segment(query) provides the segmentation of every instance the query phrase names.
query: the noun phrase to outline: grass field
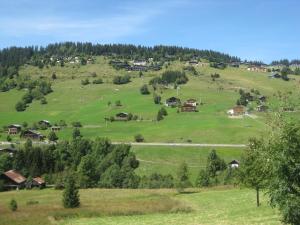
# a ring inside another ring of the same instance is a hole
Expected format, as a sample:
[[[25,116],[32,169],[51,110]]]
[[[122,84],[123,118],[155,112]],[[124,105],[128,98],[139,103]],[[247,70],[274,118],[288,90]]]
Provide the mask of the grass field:
[[[44,190],[16,191],[6,192],[0,193],[0,225],[29,225],[44,224],[73,225],[116,224],[163,225],[167,224],[180,225],[214,224],[281,224],[278,212],[267,205],[267,198],[263,195],[261,207],[257,208],[255,204],[255,191],[246,189],[238,189],[227,187],[220,187],[216,189],[194,189],[184,194],[178,195],[175,190],[118,190],[90,189],[80,190],[81,201],[82,205],[77,209],[66,209],[62,208],[61,199],[61,191],[49,189]],[[13,212],[9,211],[8,204],[12,197],[16,199],[19,205],[18,212]],[[36,204],[28,204],[29,200],[39,202]]]
[[[195,67],[200,75],[196,77],[189,74],[189,81],[186,85],[182,85],[178,96],[183,100],[194,98],[203,103],[199,108],[199,113],[177,113],[177,109],[167,109],[169,114],[163,121],[155,122],[156,115],[161,106],[154,105],[152,94],[146,96],[140,95],[139,88],[153,77],[162,72],[147,72],[143,78],[139,78],[137,72],[132,72],[132,82],[125,85],[112,85],[112,79],[114,75],[128,73],[124,71],[116,71],[108,65],[108,60],[103,57],[98,57],[95,64],[80,67],[68,65],[62,68],[57,66],[48,68],[40,69],[30,66],[24,66],[20,72],[21,76],[28,74],[37,79],[41,76],[50,77],[52,72],[56,72],[58,79],[53,82],[53,92],[47,96],[48,105],[42,105],[36,100],[23,112],[15,112],[15,103],[20,100],[25,91],[12,90],[5,93],[0,93],[0,126],[27,121],[30,124],[42,119],[46,119],[53,123],[63,119],[69,124],[74,121],[81,121],[84,127],[80,130],[84,136],[93,138],[97,136],[103,136],[108,137],[114,141],[133,141],[134,135],[141,133],[147,142],[184,142],[188,141],[204,143],[246,143],[249,137],[261,135],[265,132],[265,121],[266,115],[262,113],[255,113],[257,118],[246,117],[241,119],[230,119],[226,114],[227,110],[234,106],[239,95],[238,91],[241,87],[249,90],[253,88],[258,89],[262,94],[267,96],[270,104],[276,102],[273,95],[278,90],[284,91],[295,90],[299,87],[299,77],[287,82],[277,79],[267,79],[267,73],[254,73],[242,69],[230,68],[223,70],[218,70],[208,67]],[[104,118],[112,116],[119,112],[129,112],[144,119],[140,121],[105,123]],[[91,72],[96,72],[99,77],[103,78],[105,84],[81,86],[81,80],[88,77],[91,81],[96,78],[91,77]],[[164,100],[169,97],[178,95],[175,89],[164,89],[157,91]],[[67,139],[71,137],[72,128],[68,127],[59,132],[60,139]],[[167,69],[182,69],[184,64],[180,62],[175,62]],[[218,81],[211,81],[210,74],[217,72],[222,76]],[[109,101],[113,103],[118,100],[122,102],[123,107],[107,106]],[[1,139],[6,139],[6,134],[2,132]],[[295,102],[300,101],[296,98]],[[299,115],[298,111],[295,115]]]
[[[190,175],[191,183],[195,183],[196,178],[200,170],[201,169],[205,169],[208,155],[212,149],[212,148],[181,147],[150,147],[133,146],[132,149],[136,155],[140,162],[140,165],[136,172],[140,175],[149,175],[154,172],[162,174],[172,174],[175,178],[177,169],[181,162],[187,162]],[[242,148],[216,148],[217,154],[228,163],[234,159],[239,160],[244,149]]]

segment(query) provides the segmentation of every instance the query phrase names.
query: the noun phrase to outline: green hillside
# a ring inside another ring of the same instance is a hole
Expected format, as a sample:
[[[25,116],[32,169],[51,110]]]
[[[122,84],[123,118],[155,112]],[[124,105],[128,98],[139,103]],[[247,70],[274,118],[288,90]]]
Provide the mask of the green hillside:
[[[139,89],[144,84],[148,84],[150,79],[161,74],[165,70],[182,70],[186,63],[177,61],[171,62],[167,69],[155,72],[151,71],[147,72],[140,78],[138,72],[117,71],[109,65],[109,58],[101,57],[96,58],[95,63],[83,66],[67,64],[63,67],[57,66],[40,69],[36,67],[25,65],[20,68],[20,76],[30,75],[34,79],[45,79],[51,80],[51,76],[54,71],[58,79],[51,81],[53,92],[46,96],[48,104],[41,105],[39,101],[33,101],[23,113],[15,111],[15,105],[23,96],[26,90],[12,90],[0,93],[0,126],[17,123],[22,124],[25,120],[29,125],[42,119],[49,120],[52,124],[61,120],[65,120],[69,126],[58,133],[59,139],[70,139],[72,131],[71,122],[80,121],[83,126],[81,130],[84,136],[93,138],[99,136],[108,137],[113,141],[134,141],[134,135],[139,133],[143,135],[146,142],[182,142],[191,141],[197,143],[246,143],[249,137],[264,134],[266,113],[253,112],[254,116],[237,119],[228,118],[226,112],[235,105],[239,95],[239,89],[251,90],[256,89],[263,95],[267,96],[269,106],[277,103],[274,94],[278,91],[295,91],[299,87],[299,77],[290,76],[291,80],[287,82],[280,79],[268,79],[268,73],[250,72],[242,68],[229,68],[222,70],[212,68],[208,66],[195,66],[198,76],[187,73],[189,80],[187,84],[181,85],[177,96],[177,90],[170,88],[155,91],[162,96],[162,103],[167,97],[176,96],[183,101],[189,98],[193,98],[204,104],[198,106],[199,112],[191,112],[177,113],[177,108],[167,108],[168,115],[164,120],[156,122],[156,115],[161,106],[154,104],[153,99],[154,91],[150,85],[150,95],[141,95]],[[137,116],[143,120],[124,122],[105,122],[104,118],[113,116],[120,112],[127,112]],[[123,75],[128,73],[132,77],[130,83],[122,85],[113,85],[112,80],[115,75]],[[91,81],[102,77],[104,84],[97,84],[81,85],[81,80],[87,78]],[[211,76],[214,72],[220,74],[220,78],[213,81]],[[117,107],[113,104],[120,99],[122,107]],[[1,139],[6,140],[6,133],[2,131]],[[97,73],[97,77],[92,77],[93,72]],[[251,108],[257,107],[255,102]],[[298,116],[298,111],[292,114]],[[47,134],[48,130],[40,132]],[[299,99],[294,102],[298,104]],[[108,102],[112,103],[109,107]]]

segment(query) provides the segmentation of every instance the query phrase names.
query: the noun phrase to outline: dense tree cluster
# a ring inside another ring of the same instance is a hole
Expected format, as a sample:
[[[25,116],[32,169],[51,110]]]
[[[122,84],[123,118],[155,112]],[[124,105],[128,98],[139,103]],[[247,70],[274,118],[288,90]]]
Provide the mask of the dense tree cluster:
[[[126,74],[127,75],[121,76],[115,76],[113,79],[113,83],[119,85],[129,83],[131,78],[130,76]]]
[[[0,172],[13,168],[19,171],[24,175],[33,177],[36,176],[47,175],[51,182],[55,182],[53,174],[59,174],[65,171],[69,171],[75,174],[76,178],[81,187],[85,188],[90,187],[121,188],[137,188],[139,183],[139,178],[134,171],[139,165],[139,163],[135,156],[130,150],[130,146],[124,145],[112,145],[109,140],[98,138],[94,141],[85,139],[79,135],[74,135],[74,139],[70,141],[66,141],[60,142],[56,145],[42,146],[33,146],[29,139],[24,146],[17,151],[14,158],[4,154],[0,156]]]
[[[166,85],[170,84],[174,84],[176,85],[180,84],[184,84],[188,82],[188,78],[184,72],[178,71],[166,71],[160,76],[162,77],[156,77],[152,78],[149,82],[149,84],[155,87],[155,85],[160,84]]]

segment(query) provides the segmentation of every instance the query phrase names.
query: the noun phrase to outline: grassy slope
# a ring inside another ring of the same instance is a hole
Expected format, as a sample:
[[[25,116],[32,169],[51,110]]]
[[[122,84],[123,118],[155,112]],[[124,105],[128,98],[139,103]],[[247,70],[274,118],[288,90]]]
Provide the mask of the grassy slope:
[[[82,132],[86,137],[106,136],[115,141],[132,141],[134,135],[141,132],[147,141],[170,142],[184,142],[189,139],[195,142],[222,143],[246,143],[249,137],[261,134],[264,130],[264,114],[258,114],[258,118],[229,119],[225,112],[234,105],[238,97],[238,88],[245,88],[249,89],[254,88],[260,90],[262,94],[267,95],[272,103],[273,94],[277,90],[294,90],[300,80],[287,82],[274,79],[268,79],[266,74],[253,73],[240,69],[229,68],[225,70],[217,70],[207,67],[197,67],[198,72],[203,75],[196,77],[190,76],[188,84],[181,86],[179,94],[180,99],[195,98],[204,103],[198,113],[177,113],[175,109],[168,109],[169,116],[164,120],[158,123],[153,121],[160,106],[153,104],[152,94],[148,96],[142,96],[139,92],[139,88],[160,72],[147,72],[145,78],[138,78],[137,73],[130,73],[134,77],[131,83],[124,85],[113,85],[111,82],[113,75],[126,73],[113,70],[107,63],[107,59],[99,57],[96,64],[79,67],[68,65],[63,68],[59,67],[53,67],[41,70],[28,66],[24,67],[21,71],[22,75],[29,74],[37,78],[41,75],[50,77],[53,71],[56,71],[58,78],[53,84],[54,92],[47,96],[48,105],[42,105],[38,102],[32,103],[25,112],[16,112],[14,108],[15,104],[25,92],[13,90],[6,93],[0,93],[0,102],[6,103],[0,105],[0,126],[26,121],[30,124],[41,119],[47,119],[54,123],[62,119],[66,120],[69,124],[73,121],[81,121],[86,127],[82,128]],[[140,122],[117,122],[105,124],[104,119],[121,111],[129,112],[143,117],[144,121]],[[95,72],[107,83],[98,85],[81,86],[80,81],[87,77],[91,79],[90,72]],[[174,89],[162,90],[161,94],[164,99],[177,94]],[[73,128],[67,128],[59,133],[60,138],[69,138]],[[215,83],[211,81],[210,74],[215,72],[221,73],[221,79]],[[121,100],[123,107],[119,108],[107,105],[108,100],[113,103],[117,100]],[[177,62],[171,65],[168,69],[181,69],[184,64]],[[3,133],[2,140],[7,136]]]
[[[190,180],[194,183],[198,174],[200,170],[206,168],[206,161],[211,148],[177,147],[140,147],[134,146],[132,148],[140,162],[140,165],[136,172],[140,175],[148,175],[154,172],[164,174],[172,174],[175,178],[178,166],[181,162],[185,161],[188,165],[190,176]],[[228,148],[217,148],[216,150],[218,155],[222,158],[228,163],[232,160],[235,159],[239,160],[241,156],[243,149],[238,148],[234,149]]]
[[[279,216],[276,210],[270,208],[267,204],[267,199],[262,196],[262,206],[257,208],[255,204],[255,191],[244,189],[221,189],[218,190],[210,189],[195,190],[196,192],[185,194],[177,195],[175,190],[108,190],[94,189],[80,190],[81,201],[82,205],[79,209],[63,209],[61,202],[61,191],[57,191],[49,189],[44,190],[18,191],[4,192],[0,193],[0,224],[20,225],[53,224],[73,225],[114,224],[172,224],[176,225],[213,224],[280,224],[279,220]],[[16,199],[19,205],[18,211],[14,213],[8,210],[8,204],[12,197]],[[40,202],[35,205],[26,205],[27,202],[32,200]],[[71,218],[64,221],[54,221],[53,217],[62,219]],[[192,212],[182,212],[183,210]]]

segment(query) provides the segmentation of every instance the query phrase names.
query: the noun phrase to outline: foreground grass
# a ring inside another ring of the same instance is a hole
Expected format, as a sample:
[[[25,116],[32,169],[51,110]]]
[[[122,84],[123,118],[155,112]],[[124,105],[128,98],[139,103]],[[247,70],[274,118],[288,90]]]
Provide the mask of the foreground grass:
[[[196,189],[184,194],[178,195],[175,190],[116,190],[92,189],[80,190],[81,201],[82,205],[77,209],[63,209],[61,202],[61,191],[51,190],[53,189],[40,190],[4,192],[0,193],[0,225],[34,225],[38,224],[81,225],[106,224],[172,224],[177,225],[182,224],[186,225],[205,224],[280,224],[279,217],[277,211],[269,207],[265,197],[262,198],[262,206],[257,208],[255,204],[255,192],[247,189],[237,189],[223,187],[216,189]],[[12,197],[16,199],[19,205],[18,212],[11,212],[8,208],[8,204]],[[28,204],[29,201],[37,201],[38,204]]]

